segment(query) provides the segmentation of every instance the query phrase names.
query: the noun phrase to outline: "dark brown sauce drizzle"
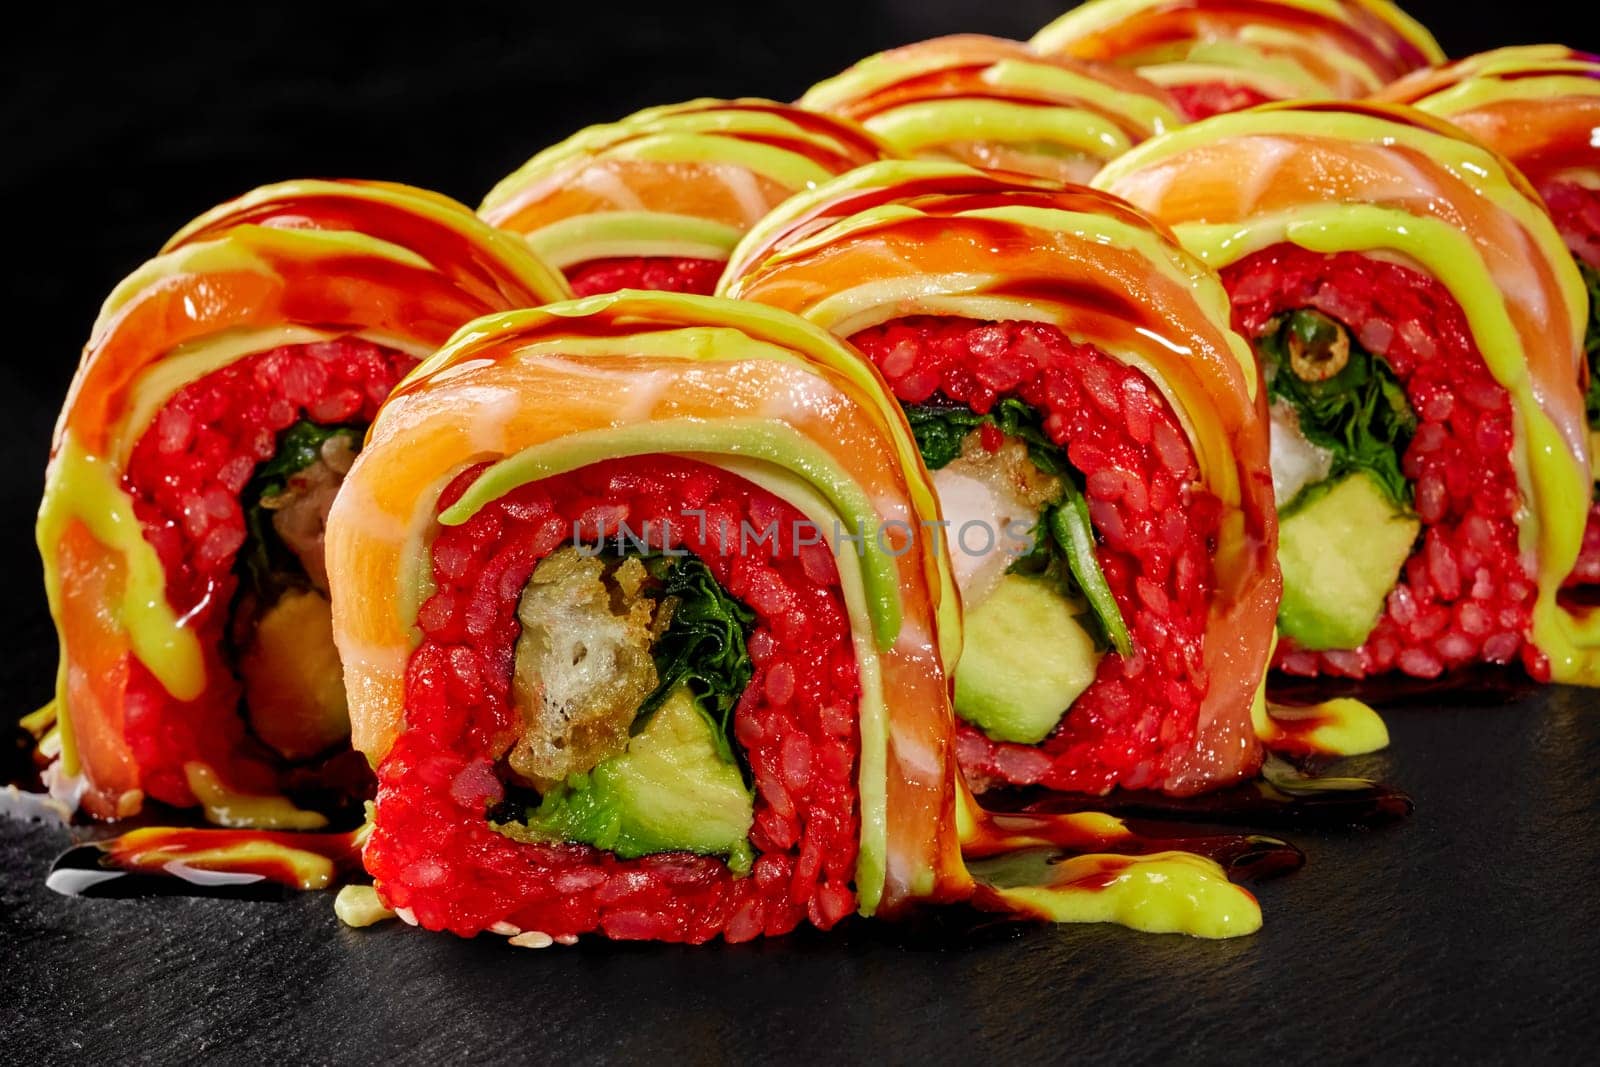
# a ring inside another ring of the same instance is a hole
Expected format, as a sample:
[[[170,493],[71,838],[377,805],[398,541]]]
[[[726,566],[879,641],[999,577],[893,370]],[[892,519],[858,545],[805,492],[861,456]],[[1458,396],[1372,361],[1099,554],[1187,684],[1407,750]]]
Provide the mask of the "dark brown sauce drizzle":
[[[1259,778],[1220,793],[1181,798],[1152,793],[1124,791],[1101,797],[1054,794],[1034,789],[995,790],[983,795],[982,803],[998,820],[989,849],[981,839],[967,850],[972,857],[1006,849],[1001,837],[1022,832],[1064,856],[1091,852],[1141,856],[1172,850],[1194,853],[1216,861],[1234,881],[1256,881],[1292,873],[1304,865],[1304,853],[1289,841],[1257,833],[1195,833],[1195,824],[1305,830],[1372,828],[1404,819],[1413,810],[1410,798],[1392,787],[1360,779],[1309,777],[1282,760],[1272,759]],[[243,900],[281,900],[301,890],[301,871],[273,855],[228,863],[225,870],[209,870],[180,861],[198,851],[257,844],[281,846],[331,861],[333,873],[329,886],[360,876],[359,831],[313,832],[234,830],[156,825],[129,830],[110,838],[80,843],[56,859],[46,883],[51,890],[75,897],[120,898],[181,895]],[[1076,827],[1046,819],[1030,822],[1027,815],[1101,812],[1123,818],[1130,833],[1102,838]]]
[[[1036,789],[1000,789],[983,794],[980,802],[990,813],[963,850],[972,861],[1018,849],[1047,850],[1062,858],[1093,852],[1135,856],[1171,851],[1195,853],[1217,862],[1233,881],[1256,881],[1291,873],[1305,864],[1304,854],[1289,841],[1253,832],[1228,832],[1230,827],[1288,830],[1370,829],[1406,818],[1414,807],[1409,797],[1393,787],[1363,779],[1315,777],[1281,757],[1269,757],[1260,777],[1225,791],[1191,797],[1127,791],[1098,796],[1055,794]],[[361,828],[330,832],[236,830],[166,824],[196,816],[155,805],[134,826],[112,837],[84,841],[104,827],[79,827],[80,842],[56,859],[45,884],[64,895],[103,898],[199,896],[239,900],[281,900],[306,888],[326,888],[360,878]],[[1476,680],[1457,675],[1439,682],[1386,686],[1392,692],[1426,698],[1441,692],[1491,692],[1504,702],[1534,685],[1520,676],[1486,672]],[[34,799],[39,782],[32,737],[19,727],[5,750],[7,776],[26,790],[19,799]],[[1126,830],[1108,830],[1097,824],[1048,816],[1094,812],[1121,818]],[[346,806],[337,824],[354,826],[359,817]],[[934,924],[943,931],[971,926],[953,919]],[[318,869],[316,885],[307,885],[307,863]],[[214,850],[247,849],[221,858]],[[1360,690],[1371,700],[1371,683]]]
[[[1053,801],[1028,804],[1002,811],[985,796],[984,803],[989,812],[962,847],[967,860],[978,861],[1026,849],[1045,849],[1065,856],[1089,854],[1149,855],[1169,851],[1187,851],[1213,860],[1233,874],[1263,877],[1299,869],[1305,858],[1295,846],[1278,838],[1251,834],[1225,833],[1196,836],[1193,827],[1174,820],[1147,820],[1108,829],[1101,823],[1084,826],[1082,822],[1055,816],[1104,810],[1075,803],[1079,798],[1054,796]]]
[[[165,896],[199,896],[248,901],[277,901],[286,899],[298,891],[287,884],[260,877],[220,880],[204,885],[193,879],[162,871],[137,871],[117,867],[101,844],[85,844],[72,847],[55,860],[46,879],[46,887],[65,896],[107,899],[126,899]]]
[[[1118,791],[1101,797],[1053,794],[1034,789],[993,791],[982,795],[983,804],[993,810],[1023,813],[1102,812],[1127,819],[1251,826],[1281,830],[1312,830],[1373,829],[1407,818],[1415,807],[1410,797],[1392,786],[1364,779],[1311,776],[1280,759],[1270,758],[1261,776],[1227,790],[1190,797],[1174,797],[1152,792]],[[1174,842],[1169,846],[1199,851],[1192,838],[1181,845]]]
[[[1541,684],[1518,668],[1485,664],[1450,672],[1434,679],[1417,678],[1395,672],[1364,679],[1345,679],[1329,677],[1304,678],[1275,672],[1268,677],[1268,700],[1289,705],[1307,705],[1339,697],[1352,697],[1377,708],[1399,708],[1437,705],[1443,697],[1452,705],[1475,707],[1508,704],[1524,698],[1541,688]]]
[[[38,739],[18,722],[0,751],[0,790],[0,817],[65,825],[78,843],[56,859],[46,879],[46,887],[68,896],[119,898],[158,896],[200,896],[247,900],[277,900],[309,888],[327,888],[360,878],[365,798],[372,796],[376,780],[364,757],[348,748],[324,760],[285,768],[281,786],[295,805],[322,813],[333,827],[349,827],[343,831],[277,831],[221,828],[201,823],[199,813],[149,801],[140,815],[114,825],[79,822],[79,815],[49,796],[42,778]],[[306,885],[308,871],[324,884]]]
[[[179,827],[147,827],[101,841],[79,844],[57,858],[46,880],[47,887],[63,895],[102,898],[126,898],[160,896],[200,896],[242,900],[281,900],[304,889],[301,870],[283,856],[234,857],[224,868],[208,869],[203,859],[185,862],[205,850],[274,845],[330,861],[332,871],[326,887],[337,884],[360,870],[360,831],[339,833],[206,829]]]
[[[1404,819],[1414,808],[1411,799],[1395,788],[1363,779],[1314,777],[1280,758],[1270,757],[1259,778],[1224,791],[1192,797],[1125,791],[1099,796],[1059,795],[1036,789],[1002,789],[983,794],[982,805],[994,814],[964,851],[973,859],[1019,846],[1004,839],[1020,834],[1037,841],[1024,847],[1053,849],[1063,856],[1092,852],[1142,856],[1172,850],[1200,854],[1218,863],[1234,881],[1255,881],[1291,873],[1304,865],[1305,856],[1293,843],[1259,833],[1196,833],[1196,824],[1301,830],[1370,829]],[[302,890],[304,870],[274,848],[289,849],[332,864],[328,887],[360,877],[360,830],[313,832],[238,830],[162,825],[163,820],[194,817],[154,805],[137,826],[108,838],[80,842],[55,860],[46,887],[65,895],[117,899],[158,896],[198,896],[251,901],[284,899]],[[7,777],[31,794],[39,787],[32,737],[19,727],[5,749]],[[1027,816],[1100,812],[1124,819],[1128,833],[1103,835],[1069,821]],[[183,862],[199,851],[268,845],[268,854],[236,856],[225,863]],[[1533,683],[1506,682],[1501,674],[1496,691],[1509,700]],[[1453,691],[1464,682],[1453,677],[1448,683],[1414,687],[1419,695]],[[953,917],[934,926],[947,931],[972,926]],[[973,920],[987,929],[993,916],[978,920]]]
[[[1185,851],[1201,855],[1218,863],[1233,881],[1259,881],[1293,873],[1305,864],[1305,855],[1298,847],[1289,842],[1273,836],[1257,834],[1226,834],[1203,836],[1186,836],[1190,828],[1182,827],[1170,838],[1160,838],[1161,824],[1140,820],[1130,820],[1127,825],[1151,851]]]

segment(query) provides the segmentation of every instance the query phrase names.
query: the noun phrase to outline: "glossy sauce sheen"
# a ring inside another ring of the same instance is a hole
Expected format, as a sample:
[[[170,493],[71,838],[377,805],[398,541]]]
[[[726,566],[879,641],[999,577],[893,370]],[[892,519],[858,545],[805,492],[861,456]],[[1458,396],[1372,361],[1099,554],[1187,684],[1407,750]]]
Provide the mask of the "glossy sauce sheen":
[[[1522,671],[1479,665],[1444,674],[1434,679],[1417,678],[1393,673],[1361,679],[1271,677],[1268,696],[1292,704],[1344,696],[1357,698],[1375,706],[1391,708],[1436,704],[1440,698],[1447,697],[1453,703],[1468,706],[1495,706],[1509,704],[1527,697],[1543,686]]]
[[[1304,854],[1292,844],[1277,838],[1252,834],[1192,835],[1186,827],[1149,822],[1138,832],[1115,820],[1071,818],[1087,812],[1106,814],[1105,808],[1087,807],[1076,811],[1051,810],[1048,802],[1012,813],[990,813],[963,849],[969,863],[1030,847],[1051,853],[1057,862],[1072,857],[1102,854],[1132,857],[1175,851],[1192,853],[1217,862],[1232,876],[1262,877],[1293,872],[1304,864]],[[1173,802],[1175,807],[1183,807],[1185,802]]]
[[[987,804],[1011,810],[985,812],[963,845],[963,856],[979,878],[969,904],[980,913],[1026,914],[1016,897],[983,882],[984,860],[1036,859],[1041,871],[1063,873],[1047,890],[1055,904],[1033,916],[1044,921],[1098,917],[1093,895],[1115,890],[1138,908],[1164,899],[1127,887],[1147,862],[1159,867],[1190,856],[1214,863],[1231,881],[1256,881],[1298,871],[1306,857],[1296,846],[1279,838],[1255,833],[1192,834],[1184,823],[1229,824],[1301,830],[1371,829],[1406,817],[1412,808],[1410,799],[1394,788],[1355,779],[1316,779],[1276,765],[1269,776],[1220,793],[1188,798],[1124,791],[1105,797],[1069,797],[1058,794],[1036,801],[1027,790],[988,795]],[[341,833],[298,833],[157,826],[133,830],[109,840],[78,845],[60,856],[45,884],[63,895],[118,899],[174,895],[246,900],[279,900],[296,891],[327,889],[361,877],[360,852],[367,828]],[[968,923],[940,920],[944,941],[958,941],[983,921],[970,917]],[[1205,929],[1208,915],[1188,918],[1189,933]]]
[[[1121,792],[1102,797],[1065,797],[1058,794],[1041,799],[1036,792],[1018,791],[1006,795],[986,794],[986,803],[1016,807],[1021,812],[1096,811],[1126,818],[1146,832],[1154,832],[1146,820],[1200,822],[1247,826],[1278,830],[1326,831],[1377,828],[1407,818],[1415,808],[1410,796],[1395,787],[1367,780],[1305,777],[1294,784],[1260,778],[1225,791],[1179,799],[1156,793]],[[1196,838],[1185,838],[1183,848],[1199,851]]]
[[[999,889],[980,882],[973,902],[1016,914],[1075,919],[1122,915],[1083,906],[1085,895],[1113,894],[1141,899],[1141,877],[1154,882],[1185,873],[1203,882],[1209,894],[1226,893],[1226,914],[1201,916],[1205,926],[1183,925],[1191,916],[1167,903],[1176,924],[1158,928],[1205,931],[1249,932],[1229,925],[1240,908],[1254,909],[1254,900],[1219,876],[1226,872],[1269,872],[1297,867],[1300,854],[1284,842],[1240,834],[1184,839],[1135,832],[1114,819],[1082,813],[1033,815],[980,818],[962,851],[976,863],[1006,855],[1030,863],[1035,852],[1048,854],[1041,868],[1047,876],[1029,884],[1013,880]],[[265,892],[264,885],[311,889],[325,887],[355,868],[361,833],[326,835],[154,827],[130,832],[110,842],[72,850],[58,865],[52,888],[99,896],[139,888],[136,879],[150,879],[191,892],[237,895]],[[1054,899],[1031,909],[1017,890],[1042,893]],[[615,328],[620,320],[607,318],[607,326]],[[1060,877],[1047,877],[1052,867]]]
[[[328,889],[359,873],[361,830],[340,834],[280,833],[151,826],[106,841],[75,846],[57,859],[45,883],[62,895],[120,899],[159,896],[188,896],[257,901],[284,899],[290,892]],[[1145,863],[1161,863],[1176,855],[1203,858],[1234,879],[1256,880],[1294,872],[1305,862],[1299,848],[1277,838],[1251,834],[1186,835],[1169,826],[1151,823],[1143,833],[1120,829],[1116,819],[1077,813],[1027,813],[988,816],[983,833],[966,849],[968,861],[980,868],[970,905],[978,911],[1028,917],[1016,898],[983,883],[981,869],[983,859],[1038,856],[1043,869],[1068,873],[1045,890],[1057,898],[1056,906],[1033,917],[1057,921],[1090,919],[1096,912],[1084,907],[1083,897],[1119,887]]]
[[[1132,66],[1192,104],[1196,99],[1181,90],[1197,89],[1228,111],[1267,98],[1306,97],[1360,97],[1404,74],[1445,60],[1441,49],[1425,29],[1391,5],[1348,0],[1317,6],[1269,0],[1104,0],[1069,11],[1037,33],[1031,42],[1040,52]],[[1228,88],[1241,85],[1247,91],[1229,100]],[[1214,113],[1214,109],[1190,112],[1196,119]],[[1264,29],[1275,36],[1266,40],[1255,34]]]
[[[133,830],[104,842],[77,845],[59,857],[46,881],[47,888],[66,895],[116,898],[161,895],[212,896],[239,899],[278,899],[290,891],[327,889],[359,870],[363,829],[344,833],[303,833],[189,828],[160,826]]]
[[[297,344],[371,331],[414,357],[432,350],[456,327],[487,312],[563,298],[569,291],[519,240],[493,230],[464,207],[430,192],[374,183],[304,181],[264,187],[201,216],[114,290],[101,312],[59,423],[38,529],[50,602],[63,643],[57,698],[61,714],[60,769],[68,778],[81,772],[87,788],[77,801],[97,815],[127,817],[159,791],[174,803],[193,800],[171,767],[153,791],[147,759],[129,735],[141,707],[168,738],[179,737],[175,707],[205,695],[222,697],[219,714],[231,714],[227,673],[200,643],[215,636],[174,611],[175,591],[190,574],[164,564],[138,526],[125,476],[146,420],[169,407],[172,392],[278,345],[234,351],[237,342],[288,332]],[[198,746],[184,755],[216,772],[224,760]],[[147,668],[154,681],[141,692],[129,681]]]

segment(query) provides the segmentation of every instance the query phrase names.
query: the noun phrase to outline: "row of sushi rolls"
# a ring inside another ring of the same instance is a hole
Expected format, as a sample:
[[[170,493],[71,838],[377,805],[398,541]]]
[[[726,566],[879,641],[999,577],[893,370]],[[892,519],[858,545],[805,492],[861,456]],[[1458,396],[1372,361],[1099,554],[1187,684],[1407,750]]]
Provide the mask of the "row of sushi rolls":
[[[1360,781],[1315,779],[1316,759],[1375,751],[1389,742],[1377,713],[1349,696],[1292,706],[1267,701],[1267,678],[1329,697],[1352,680],[1522,676],[1535,683],[1600,684],[1600,535],[1592,438],[1600,418],[1600,58],[1553,45],[1506,48],[1450,62],[1424,28],[1388,0],[1088,0],[1023,42],[966,34],[874,54],[789,103],[705,99],[643,111],[545,148],[471,208],[416,187],[310,179],[264,186],[198,216],[106,298],[59,417],[37,529],[61,659],[53,702],[25,719],[44,791],[94,832],[98,870],[334,889],[337,914],[544,947],[581,937],[734,942],[951,905],[974,913],[1230,938],[1262,924],[1249,878],[1298,865],[1288,841],[1125,821],[1126,810],[1221,812],[1242,791],[1291,805],[1326,789],[1404,802]]]

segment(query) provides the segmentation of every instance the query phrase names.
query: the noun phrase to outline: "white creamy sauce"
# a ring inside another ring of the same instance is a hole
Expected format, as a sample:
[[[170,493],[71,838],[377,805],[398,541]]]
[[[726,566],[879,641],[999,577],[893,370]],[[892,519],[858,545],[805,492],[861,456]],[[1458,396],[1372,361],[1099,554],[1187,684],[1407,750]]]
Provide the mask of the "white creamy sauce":
[[[66,807],[69,813],[79,809],[82,799],[88,790],[88,779],[83,773],[69,775],[64,770],[62,760],[56,759],[42,772],[41,777],[50,797]]]
[[[1270,456],[1275,502],[1281,508],[1290,501],[1305,487],[1324,480],[1331,472],[1333,457],[1331,452],[1310,442],[1300,431],[1298,415],[1290,404],[1280,399],[1273,402],[1270,408]]]

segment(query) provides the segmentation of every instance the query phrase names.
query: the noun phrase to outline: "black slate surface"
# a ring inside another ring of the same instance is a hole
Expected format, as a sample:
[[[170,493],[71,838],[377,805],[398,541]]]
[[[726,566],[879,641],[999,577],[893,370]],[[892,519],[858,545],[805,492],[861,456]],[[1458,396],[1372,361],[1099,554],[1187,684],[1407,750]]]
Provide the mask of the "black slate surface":
[[[325,895],[266,905],[183,898],[106,902],[58,898],[41,881],[65,833],[0,819],[0,1064],[216,1060],[238,1062],[752,1061],[1364,1060],[1587,1061],[1600,1037],[1600,893],[1600,695],[1556,689],[1510,706],[1416,709],[1392,714],[1393,750],[1346,765],[1407,787],[1419,806],[1409,823],[1369,833],[1290,835],[1310,856],[1306,871],[1259,887],[1267,925],[1258,936],[1222,944],[1140,935],[1107,927],[1022,928],[958,939],[864,926],[755,945],[693,949],[595,944],[535,952],[387,926],[356,932],[338,926]],[[98,304],[112,285],[199,210],[264,181],[309,174],[381,177],[427,185],[471,202],[533,151],[583,125],[693,95],[761,94],[785,99],[875,48],[964,29],[1024,37],[1066,5],[1058,0],[816,0],[799,6],[720,2],[486,4],[457,1],[414,16],[403,5],[44,5],[0,31],[0,197],[4,213],[5,356],[0,359],[0,561],[0,603],[6,607],[0,690],[9,709],[28,710],[46,699],[55,660],[30,536],[51,425]],[[1600,50],[1600,20],[1591,4],[1416,0],[1408,5],[1455,55],[1502,44],[1556,40]]]
[[[0,820],[0,1027],[4,1062],[182,1060],[215,1053],[230,1061],[589,1062],[617,1058],[678,1062],[988,1062],[1355,1061],[1575,1062],[1590,1057],[1600,1034],[1600,774],[1600,694],[1557,688],[1507,706],[1409,709],[1390,714],[1394,747],[1340,767],[1404,784],[1418,803],[1410,821],[1372,832],[1289,833],[1309,856],[1302,872],[1257,886],[1267,922],[1260,934],[1223,943],[1138,934],[1107,926],[1031,926],[961,935],[864,923],[752,945],[685,948],[583,941],[578,947],[523,951],[487,937],[468,942],[391,923],[359,931],[340,926],[324,893],[272,904],[177,898],[120,901],[60,898],[41,884],[65,833]]]

